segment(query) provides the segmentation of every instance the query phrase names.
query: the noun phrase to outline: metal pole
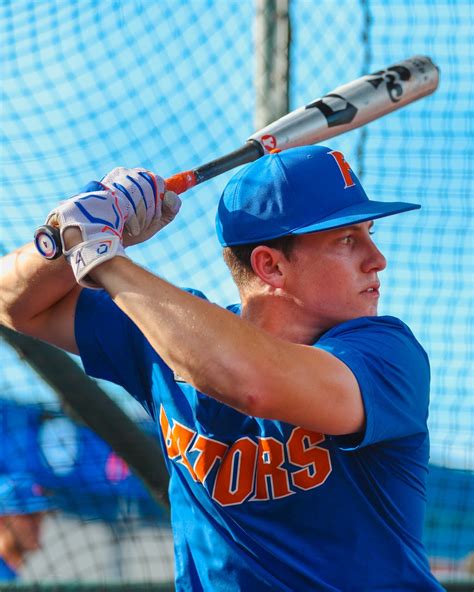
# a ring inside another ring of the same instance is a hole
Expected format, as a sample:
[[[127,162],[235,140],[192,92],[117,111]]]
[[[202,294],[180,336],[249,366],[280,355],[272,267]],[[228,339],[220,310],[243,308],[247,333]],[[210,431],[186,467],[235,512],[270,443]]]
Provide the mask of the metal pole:
[[[255,129],[259,129],[289,112],[289,88],[290,66],[289,53],[290,49],[291,31],[289,11],[289,0],[256,0],[255,43],[256,67],[255,79],[256,101]]]

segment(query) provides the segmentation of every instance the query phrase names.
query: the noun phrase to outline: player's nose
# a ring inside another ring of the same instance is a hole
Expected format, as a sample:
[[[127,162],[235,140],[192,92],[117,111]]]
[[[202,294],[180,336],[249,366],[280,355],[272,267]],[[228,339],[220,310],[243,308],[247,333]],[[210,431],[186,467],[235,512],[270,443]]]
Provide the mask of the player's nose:
[[[368,272],[373,271],[380,272],[386,268],[387,262],[385,257],[372,240],[370,240],[368,244],[367,251],[366,255],[363,261],[362,268],[364,272]]]

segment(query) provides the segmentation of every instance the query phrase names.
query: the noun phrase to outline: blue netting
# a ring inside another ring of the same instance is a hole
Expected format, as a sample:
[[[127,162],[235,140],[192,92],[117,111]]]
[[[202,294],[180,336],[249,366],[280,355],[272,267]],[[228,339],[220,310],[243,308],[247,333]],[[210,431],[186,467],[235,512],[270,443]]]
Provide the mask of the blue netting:
[[[255,97],[253,28],[255,9],[252,0],[42,0],[0,0],[0,19],[2,91],[1,116],[1,253],[7,252],[31,238],[32,232],[58,200],[73,194],[90,179],[97,179],[116,165],[149,167],[165,176],[199,165],[240,146],[253,129]],[[292,75],[290,95],[292,109],[354,78],[415,54],[429,54],[441,69],[441,86],[435,95],[329,143],[345,152],[361,173],[368,194],[378,199],[418,201],[423,210],[377,223],[377,241],[390,263],[382,278],[382,311],[405,319],[428,350],[432,365],[432,402],[430,418],[433,464],[469,472],[474,468],[471,422],[474,418],[472,333],[473,251],[472,186],[474,75],[472,57],[473,6],[470,0],[360,0],[292,0],[291,7],[293,30],[291,53]],[[179,219],[149,243],[132,248],[132,258],[181,286],[198,287],[221,305],[236,299],[236,292],[223,263],[214,230],[215,205],[229,173],[187,193]],[[51,401],[52,395],[5,346],[0,351],[1,389],[5,397],[31,401]],[[432,556],[461,558],[474,546],[473,540],[453,534],[463,531],[458,514],[438,538],[436,531],[442,521],[430,520],[427,540]],[[462,499],[449,492],[449,479],[438,479],[430,498],[442,507],[442,499]]]

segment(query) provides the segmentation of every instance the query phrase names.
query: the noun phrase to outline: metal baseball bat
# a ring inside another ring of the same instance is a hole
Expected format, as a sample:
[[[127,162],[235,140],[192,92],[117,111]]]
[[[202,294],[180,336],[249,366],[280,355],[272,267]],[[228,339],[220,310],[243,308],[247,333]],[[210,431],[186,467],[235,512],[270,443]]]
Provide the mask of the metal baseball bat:
[[[439,69],[428,56],[414,56],[386,68],[364,76],[338,87],[329,93],[300,108],[293,111],[251,135],[242,147],[217,159],[192,170],[182,172],[166,179],[166,188],[179,194],[207,180],[236,167],[253,161],[273,150],[283,150],[294,147],[318,143],[364,125],[434,92],[439,84]],[[43,225],[35,233],[35,242],[41,254],[47,258],[53,259],[61,255],[61,244],[58,229]]]
[[[318,143],[364,125],[434,92],[439,84],[439,70],[428,56],[415,56],[383,69],[361,77],[339,87],[306,105],[293,111],[251,135],[241,148],[222,157],[192,170],[179,173],[166,180],[166,188],[181,194],[190,188],[237,166],[253,161],[275,149],[282,150],[294,147]]]

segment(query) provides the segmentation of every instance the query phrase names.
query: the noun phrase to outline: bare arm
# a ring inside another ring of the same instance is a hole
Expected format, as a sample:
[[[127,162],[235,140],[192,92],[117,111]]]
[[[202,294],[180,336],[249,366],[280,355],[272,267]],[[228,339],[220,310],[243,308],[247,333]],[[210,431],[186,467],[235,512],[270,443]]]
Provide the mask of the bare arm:
[[[74,353],[78,353],[74,335],[74,315],[77,299],[81,288],[77,285],[70,267],[63,257],[51,262],[42,258],[31,243],[0,259],[0,322],[8,327],[43,340]]]
[[[353,433],[363,429],[365,416],[360,390],[353,374],[341,361],[327,352],[307,346],[290,343],[273,336],[224,309],[194,296],[179,289],[123,258],[117,257],[102,264],[93,271],[94,280],[105,288],[119,307],[137,324],[154,348],[170,367],[199,390],[249,415],[284,421],[313,430],[335,435]]]

